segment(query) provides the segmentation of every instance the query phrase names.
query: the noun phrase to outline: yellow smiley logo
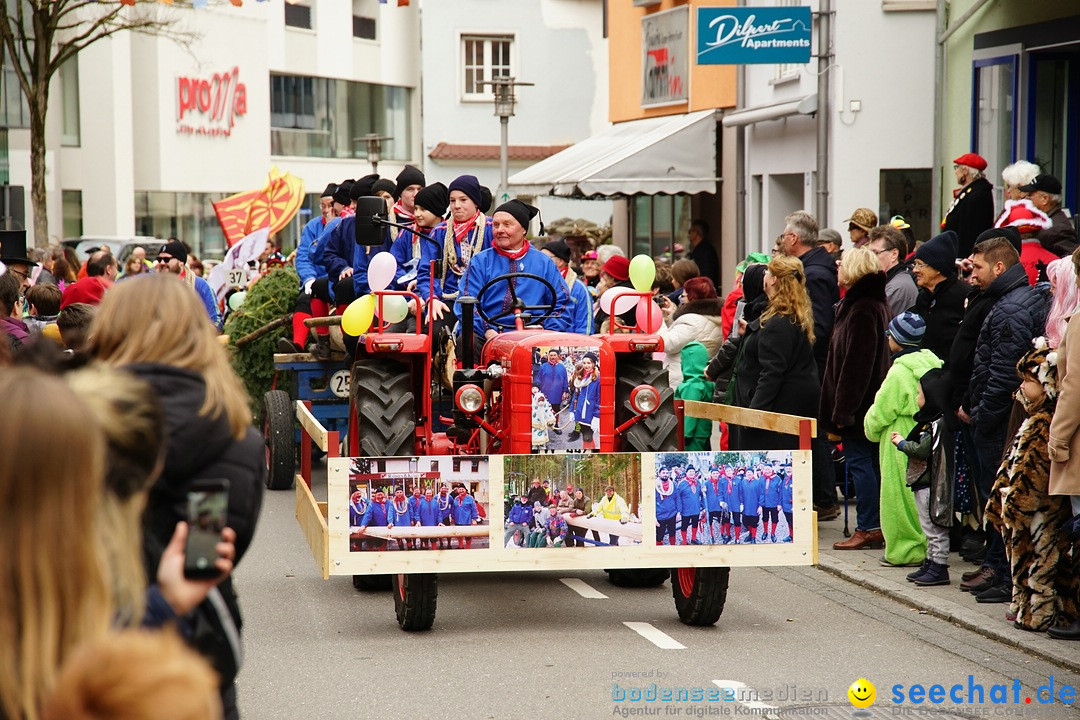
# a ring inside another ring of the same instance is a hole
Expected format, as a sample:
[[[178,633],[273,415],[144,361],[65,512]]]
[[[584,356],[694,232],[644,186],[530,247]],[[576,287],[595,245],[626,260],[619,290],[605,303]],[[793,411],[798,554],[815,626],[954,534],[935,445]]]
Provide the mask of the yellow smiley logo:
[[[874,685],[864,678],[860,678],[851,685],[848,689],[848,698],[852,705],[858,708],[866,708],[873,704],[876,698],[876,689]]]

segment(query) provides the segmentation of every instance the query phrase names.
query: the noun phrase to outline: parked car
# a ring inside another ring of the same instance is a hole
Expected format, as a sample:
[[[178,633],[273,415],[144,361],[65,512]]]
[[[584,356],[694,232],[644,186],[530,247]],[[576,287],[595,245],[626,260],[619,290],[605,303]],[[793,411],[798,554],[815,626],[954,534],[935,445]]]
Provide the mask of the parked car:
[[[73,238],[67,238],[62,241],[62,245],[73,248],[80,262],[84,262],[92,252],[107,246],[122,268],[127,259],[136,247],[143,247],[146,251],[148,260],[153,261],[156,257],[160,248],[166,241],[150,236],[82,236]]]

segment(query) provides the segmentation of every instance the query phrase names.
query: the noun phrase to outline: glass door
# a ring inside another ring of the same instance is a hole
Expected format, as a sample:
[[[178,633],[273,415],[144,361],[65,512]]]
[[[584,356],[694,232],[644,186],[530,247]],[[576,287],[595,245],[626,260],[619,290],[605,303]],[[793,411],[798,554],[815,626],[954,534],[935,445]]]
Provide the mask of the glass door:
[[[1077,124],[1080,120],[1080,52],[1047,54],[1035,53],[1031,54],[1028,132],[1028,155],[1030,160],[1039,165],[1043,172],[1057,176],[1063,183],[1063,205],[1076,213],[1079,206],[1077,169],[1078,149]]]

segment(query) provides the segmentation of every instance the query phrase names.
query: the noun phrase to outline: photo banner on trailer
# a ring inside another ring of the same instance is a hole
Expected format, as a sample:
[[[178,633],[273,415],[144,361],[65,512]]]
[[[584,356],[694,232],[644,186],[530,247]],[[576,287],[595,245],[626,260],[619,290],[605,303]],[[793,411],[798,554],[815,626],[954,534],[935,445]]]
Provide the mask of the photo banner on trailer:
[[[810,451],[703,451],[656,453],[576,453],[475,456],[415,456],[329,459],[326,545],[329,575],[557,569],[654,568],[670,567],[806,565],[814,563]]]

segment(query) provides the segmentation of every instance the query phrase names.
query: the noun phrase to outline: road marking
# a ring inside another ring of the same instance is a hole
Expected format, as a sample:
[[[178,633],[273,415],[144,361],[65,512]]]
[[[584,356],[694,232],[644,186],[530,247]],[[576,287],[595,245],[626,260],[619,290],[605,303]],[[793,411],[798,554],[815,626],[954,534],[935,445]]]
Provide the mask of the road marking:
[[[733,695],[733,700],[743,706],[752,710],[755,715],[760,715],[767,718],[775,718],[779,716],[778,707],[748,698],[759,697],[758,693],[744,683],[738,681],[713,679],[713,683],[723,690],[728,691]]]
[[[677,650],[686,649],[686,647],[655,627],[648,623],[640,622],[624,622],[623,624],[662,649]]]
[[[608,599],[608,596],[596,590],[580,579],[576,578],[560,578],[560,581],[565,585],[576,592],[582,597],[590,599]]]

